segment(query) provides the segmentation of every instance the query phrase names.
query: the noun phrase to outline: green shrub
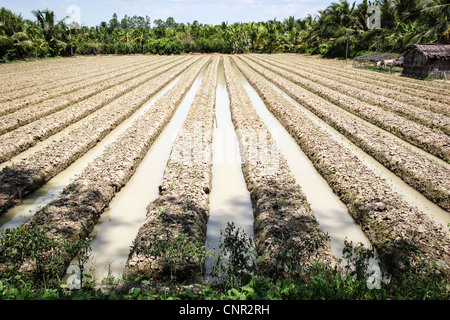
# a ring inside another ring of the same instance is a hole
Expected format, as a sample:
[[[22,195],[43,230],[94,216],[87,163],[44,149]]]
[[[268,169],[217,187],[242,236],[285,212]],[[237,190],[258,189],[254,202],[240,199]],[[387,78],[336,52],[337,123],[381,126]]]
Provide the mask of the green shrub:
[[[313,263],[309,268],[308,277],[266,277],[259,275],[255,262],[255,254],[252,238],[233,224],[228,224],[226,229],[221,234],[221,244],[219,253],[214,264],[222,282],[221,286],[202,283],[193,286],[183,287],[177,283],[180,262],[203,263],[206,257],[204,247],[190,242],[182,235],[171,237],[169,241],[160,241],[148,249],[149,258],[162,257],[169,266],[170,287],[159,287],[140,276],[132,281],[119,286],[112,286],[108,291],[102,291],[89,284],[77,290],[70,290],[55,279],[50,281],[51,272],[62,273],[65,267],[59,265],[60,254],[64,251],[81,252],[82,256],[89,251],[90,242],[82,241],[76,245],[67,243],[63,245],[44,233],[43,226],[30,227],[20,227],[14,230],[8,230],[0,236],[0,300],[36,299],[69,300],[157,300],[180,299],[215,300],[443,300],[450,300],[450,285],[447,279],[434,272],[406,273],[396,278],[388,278],[380,275],[379,282],[374,287],[369,280],[374,276],[368,261],[376,256],[374,251],[361,245],[346,241],[343,253],[343,270],[332,270],[319,263]],[[289,273],[291,268],[296,270],[295,264],[292,258],[296,259],[292,252],[281,253],[277,255],[285,272]],[[33,277],[19,269],[24,261],[34,260],[36,269]],[[293,249],[285,246],[285,251]]]
[[[14,284],[30,283],[30,287],[37,288],[58,285],[61,277],[65,272],[67,267],[64,262],[67,256],[73,257],[81,247],[89,245],[85,239],[79,241],[71,242],[57,239],[48,235],[44,225],[36,226],[21,226],[15,229],[8,229],[4,232],[0,234],[0,272],[1,276]]]
[[[145,44],[143,48],[144,52],[144,53],[157,54],[163,55],[178,54],[182,53],[183,48],[180,42],[162,39],[158,39]]]
[[[219,249],[214,258],[211,268],[210,274],[215,284],[215,285],[226,288],[245,285],[249,282],[253,275],[257,273],[256,255],[257,255],[253,242],[253,239],[246,234],[241,228],[236,227],[234,223],[227,223],[227,226],[225,230],[220,232],[220,238]]]
[[[87,55],[97,55],[101,53],[102,53],[102,44],[95,42],[85,42],[87,43],[83,43],[78,47],[77,52],[78,54]]]

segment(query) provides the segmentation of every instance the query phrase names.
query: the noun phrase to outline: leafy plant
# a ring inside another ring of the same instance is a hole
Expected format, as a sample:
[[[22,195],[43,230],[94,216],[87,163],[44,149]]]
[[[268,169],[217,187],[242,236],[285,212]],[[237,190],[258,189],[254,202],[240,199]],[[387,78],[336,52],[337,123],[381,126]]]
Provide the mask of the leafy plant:
[[[150,262],[151,268],[159,269],[163,276],[171,283],[198,280],[198,275],[202,273],[204,263],[208,255],[204,245],[190,239],[180,232],[173,236],[167,231],[162,231],[153,235],[150,241],[151,245],[139,245],[135,246],[136,253],[141,254]]]
[[[375,255],[374,251],[369,249],[365,248],[363,244],[359,242],[356,246],[350,240],[350,242],[346,240],[344,243],[343,255],[346,262],[344,268],[345,272],[351,276],[357,277],[355,279],[361,280],[367,278],[367,271],[370,263],[370,259],[374,259]]]
[[[251,278],[257,271],[256,256],[257,254],[253,243],[253,239],[245,233],[242,229],[237,227],[233,222],[231,223],[228,222],[226,229],[220,232],[220,237],[219,250],[216,255],[210,271],[210,274],[216,284],[226,287],[240,286],[249,282]]]
[[[32,287],[47,286],[57,285],[59,280],[65,271],[65,259],[75,255],[80,248],[83,251],[85,247],[90,245],[83,240],[75,241],[59,240],[49,235],[45,231],[45,225],[37,225],[35,226],[21,226],[15,229],[7,229],[4,233],[0,234],[0,266],[1,264],[0,273],[6,278],[13,281],[24,281],[31,280]]]
[[[347,240],[343,252],[344,271],[332,270],[319,263],[312,263],[308,269],[308,277],[285,277],[290,268],[294,272],[302,271],[294,267],[300,253],[291,253],[294,244],[285,239],[274,243],[289,243],[287,247],[275,247],[280,251],[275,256],[280,265],[279,274],[268,277],[261,276],[255,262],[256,254],[254,250],[252,238],[230,222],[222,233],[220,260],[215,262],[224,285],[220,286],[212,286],[206,284],[184,287],[175,284],[183,278],[178,277],[182,262],[202,263],[208,254],[201,245],[189,242],[183,233],[167,239],[168,233],[160,234],[159,241],[152,242],[155,246],[147,252],[149,258],[162,258],[167,263],[173,263],[169,273],[170,287],[155,286],[143,276],[138,276],[132,284],[127,284],[105,292],[90,286],[85,286],[77,290],[68,290],[63,286],[56,286],[57,281],[50,283],[46,277],[31,277],[25,273],[20,272],[20,266],[31,257],[35,257],[41,262],[56,263],[58,255],[56,248],[61,248],[55,240],[45,234],[43,226],[23,227],[8,231],[0,235],[0,300],[41,300],[45,299],[54,300],[194,300],[308,300],[326,299],[343,300],[450,300],[450,285],[447,279],[439,276],[436,272],[406,273],[400,277],[380,282],[378,286],[370,286],[368,281],[373,274],[369,263],[375,254],[373,250],[366,248],[361,243],[355,244]],[[88,238],[80,242],[87,246],[78,253],[82,257],[79,262],[83,265],[90,250]],[[43,253],[55,249],[49,257]],[[226,277],[231,274],[230,282]],[[39,242],[33,245],[31,241]]]
[[[318,238],[305,238],[300,241],[295,235],[287,237],[283,234],[282,239],[273,238],[269,246],[268,251],[264,258],[261,256],[258,260],[259,262],[264,264],[267,269],[266,273],[271,274],[272,279],[277,279],[282,278],[290,280],[298,280],[304,278],[309,272],[309,267],[311,266],[311,262],[316,261],[318,250],[323,240]]]

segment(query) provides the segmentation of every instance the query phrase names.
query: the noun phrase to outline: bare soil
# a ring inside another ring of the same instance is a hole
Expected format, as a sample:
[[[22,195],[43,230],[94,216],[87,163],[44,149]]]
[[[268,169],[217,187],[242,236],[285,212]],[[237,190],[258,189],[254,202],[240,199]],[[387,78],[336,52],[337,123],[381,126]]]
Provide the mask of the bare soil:
[[[315,124],[297,108],[293,108],[283,96],[265,83],[265,79],[240,61],[240,58],[233,58],[238,67],[261,96],[270,110],[292,135],[299,145],[334,191],[348,207],[350,213],[369,239],[392,274],[413,269],[418,261],[424,263],[441,260],[445,262],[445,266],[440,268],[443,273],[449,273],[450,254],[450,234],[440,226],[436,225],[432,219],[416,208],[411,206],[395,192],[391,188],[387,183],[376,175],[348,150],[341,145],[330,135]]]
[[[0,172],[0,214],[19,203],[26,194],[33,192],[85,153],[175,79],[180,80],[109,145],[99,157],[90,160],[85,170],[64,188],[63,192],[26,222],[26,227],[44,223],[48,233],[58,239],[75,241],[88,236],[116,193],[126,184],[155,140],[172,117],[181,101],[201,72],[205,70],[203,82],[174,146],[160,186],[160,197],[148,204],[146,220],[137,234],[125,271],[125,277],[140,274],[152,279],[164,279],[172,266],[150,259],[137,249],[150,249],[157,239],[172,239],[183,234],[189,243],[205,244],[212,176],[212,146],[216,86],[219,61],[223,59],[233,123],[239,137],[243,174],[253,203],[255,246],[264,259],[260,265],[268,274],[277,268],[269,257],[272,243],[285,241],[302,251],[302,267],[319,260],[333,267],[337,263],[325,234],[321,231],[300,185],[296,184],[287,164],[266,127],[255,111],[238,78],[239,71],[260,95],[268,108],[291,135],[332,189],[346,205],[349,211],[392,274],[416,270],[423,264],[433,264],[432,268],[448,276],[450,263],[450,233],[397,193],[350,150],[305,114],[303,110],[310,111],[444,210],[450,211],[450,143],[448,132],[447,93],[450,85],[444,82],[427,82],[352,68],[344,62],[293,55],[267,55],[220,56],[192,55],[165,57],[133,56],[125,57],[107,56],[49,60],[0,66],[3,81],[0,85],[0,163],[6,161],[66,128],[67,132],[29,155],[13,161]],[[177,267],[182,277],[201,282],[204,266],[186,261]],[[286,100],[286,94],[298,102],[300,107]],[[61,262],[68,265],[72,256]],[[306,244],[316,245],[312,251]]]
[[[172,266],[162,259],[156,259],[148,253],[152,246],[156,246],[158,241],[166,241],[184,235],[189,242],[203,245],[206,240],[206,227],[209,216],[209,197],[212,181],[212,147],[215,103],[219,57],[215,56],[210,63],[184,124],[173,146],[160,187],[160,197],[150,203],[147,208],[147,216],[135,239],[134,247],[130,254],[124,273],[125,277],[131,277],[139,274],[158,282],[165,281],[169,277]],[[205,265],[193,263],[189,261],[180,261],[177,267],[177,277],[179,281],[201,281]]]

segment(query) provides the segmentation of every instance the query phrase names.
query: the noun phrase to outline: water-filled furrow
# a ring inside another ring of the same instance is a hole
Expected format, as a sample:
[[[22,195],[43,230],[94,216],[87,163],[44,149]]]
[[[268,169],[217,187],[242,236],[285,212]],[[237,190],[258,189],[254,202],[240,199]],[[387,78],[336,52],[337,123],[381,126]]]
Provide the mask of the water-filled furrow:
[[[224,73],[223,61],[219,65],[216,95],[215,123],[213,137],[213,147],[212,186],[210,196],[210,215],[207,226],[206,245],[206,249],[213,252],[219,247],[221,232],[226,229],[228,223],[234,223],[234,225],[242,230],[249,236],[253,236],[253,212],[252,205],[249,193],[246,187],[241,167],[241,157],[239,151],[239,142],[231,119],[230,104]],[[208,276],[212,259],[206,260],[206,275]]]
[[[416,207],[411,205],[399,194],[381,177],[349,148],[344,145],[332,134],[299,108],[292,107],[291,103],[280,94],[267,84],[267,80],[244,65],[239,58],[232,58],[248,80],[264,100],[269,109],[289,132],[328,183],[333,190],[347,206],[349,212],[361,228],[374,247],[390,273],[397,275],[403,270],[420,271],[410,261],[414,258],[419,258],[421,263],[432,263],[440,259],[444,261],[449,259],[446,249],[450,243],[447,232],[427,215]],[[441,268],[445,272],[445,265]]]
[[[170,90],[179,81],[180,75],[153,97],[131,116],[120,124],[100,141],[84,155],[37,190],[24,198],[21,204],[10,209],[2,216],[0,216],[0,229],[5,230],[9,228],[15,228],[27,220],[39,210],[49,203],[60,194],[64,187],[70,183],[79,174],[86,168],[91,161],[102,153],[105,148],[116,140],[134,121],[145,113],[156,101]],[[52,143],[72,130],[93,118],[101,111],[99,110],[82,121],[73,125],[35,146],[29,149],[7,162],[0,165],[0,169],[30,155],[40,149]]]
[[[0,162],[3,162],[46,139],[74,123],[77,122],[101,109],[107,109],[108,105],[117,100],[123,99],[122,97],[155,78],[168,70],[166,66],[134,78],[121,84],[102,91],[84,100],[74,104],[56,112],[25,125],[19,127],[14,130],[0,136],[0,143],[6,146],[0,152]],[[181,60],[185,64],[186,60]],[[178,65],[177,61],[172,67],[176,64]]]
[[[134,277],[138,275],[157,281],[166,281],[175,277],[180,281],[202,281],[204,264],[203,259],[189,258],[172,260],[176,257],[156,253],[161,250],[172,252],[176,248],[189,246],[179,254],[190,254],[193,245],[196,249],[205,243],[207,224],[209,213],[209,194],[211,189],[212,171],[212,147],[217,76],[219,57],[214,56],[208,66],[202,83],[193,101],[192,105],[172,148],[159,189],[159,197],[149,203],[144,224],[140,227],[133,244],[124,272],[124,277]]]
[[[326,181],[316,170],[310,160],[304,153],[292,137],[281,124],[266,107],[264,102],[255,90],[238,70],[237,71],[246,91],[250,98],[258,114],[266,124],[271,134],[277,140],[277,145],[285,158],[297,182],[302,188],[322,230],[330,236],[330,244],[334,254],[342,259],[343,250],[346,240],[364,244],[366,247],[370,247],[370,242],[349,214],[346,206],[334,193]]]
[[[163,177],[164,170],[177,134],[181,128],[197,91],[202,83],[204,71],[202,71],[180,104],[173,117],[149,150],[134,174],[125,187],[120,190],[110,204],[108,210],[103,213],[90,235],[95,240],[92,244],[92,256],[88,264],[88,268],[92,268],[93,273],[97,279],[102,279],[108,276],[120,277],[123,273],[133,239],[145,219],[147,204],[159,196],[159,186]]]
[[[58,261],[61,267],[67,266],[76,254],[72,249],[68,250],[64,243],[71,242],[74,246],[81,240],[89,237],[101,215],[115,196],[128,182],[154,142],[172,117],[182,99],[195,80],[203,66],[210,60],[206,57],[199,57],[196,62],[186,69],[181,78],[171,91],[162,97],[128,128],[96,158],[90,163],[76,179],[66,186],[59,196],[39,211],[24,224],[25,229],[40,225],[47,236],[52,237],[60,244],[59,248],[64,258]],[[64,274],[55,274],[55,278]]]
[[[320,126],[342,144],[353,151],[364,164],[368,166],[381,177],[397,192],[402,195],[407,202],[425,212],[439,224],[446,226],[450,223],[450,216],[449,212],[443,209],[428,199],[418,191],[413,188],[375,159],[364,151],[335,129],[323,121],[315,114],[299,104],[288,95],[273,84],[267,81],[268,85],[279,93],[294,106],[301,109],[303,113]],[[432,160],[446,166],[449,165],[440,159],[433,156],[418,148],[408,144],[408,146]],[[374,124],[367,123],[367,125],[376,128]],[[402,141],[397,137],[395,137],[396,141]],[[407,142],[401,142],[407,144]]]
[[[168,84],[187,69],[192,62],[188,61],[134,89],[106,106],[98,117],[77,127],[59,140],[38,151],[29,157],[4,168],[1,172],[0,197],[0,213],[18,204],[17,201],[27,194],[35,190],[62,171],[93,147],[115,128],[127,119],[146,103],[149,99],[161,90]]]

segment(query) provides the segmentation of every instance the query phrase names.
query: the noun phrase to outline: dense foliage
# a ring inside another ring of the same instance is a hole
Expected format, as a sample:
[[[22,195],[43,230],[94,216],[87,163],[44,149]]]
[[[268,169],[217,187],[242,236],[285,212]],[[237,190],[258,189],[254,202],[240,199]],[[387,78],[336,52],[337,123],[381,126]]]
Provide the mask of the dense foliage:
[[[290,52],[319,54],[332,57],[356,56],[367,51],[379,51],[402,52],[412,44],[430,42],[450,43],[450,0],[390,0],[372,1],[364,0],[360,3],[341,0],[332,3],[324,10],[302,19],[288,18],[283,21],[271,20],[264,22],[255,22],[213,25],[202,24],[197,21],[190,23],[177,23],[171,16],[165,21],[158,19],[151,22],[150,17],[126,16],[121,19],[115,14],[109,22],[104,21],[95,27],[79,26],[67,23],[66,19],[56,22],[53,10],[33,11],[36,21],[27,20],[5,8],[0,9],[0,59],[4,61],[28,58],[38,58],[79,54],[129,54],[133,53],[174,54],[193,52],[247,53],[263,53]],[[378,5],[381,10],[381,29],[369,29],[367,23],[368,14],[367,10],[370,5]]]

